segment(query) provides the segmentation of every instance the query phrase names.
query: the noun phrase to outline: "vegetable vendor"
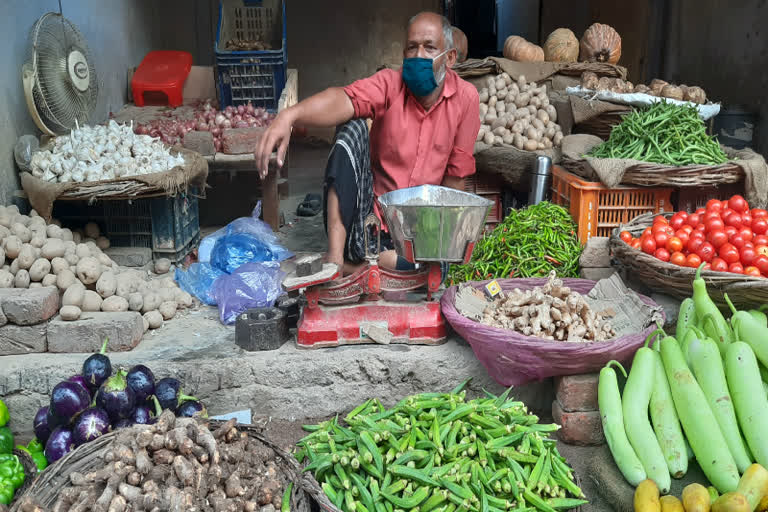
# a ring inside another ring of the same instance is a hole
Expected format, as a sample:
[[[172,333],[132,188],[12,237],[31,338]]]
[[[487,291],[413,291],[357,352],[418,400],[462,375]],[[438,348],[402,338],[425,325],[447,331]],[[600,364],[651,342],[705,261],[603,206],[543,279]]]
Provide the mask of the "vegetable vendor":
[[[400,71],[384,69],[369,77],[342,88],[329,88],[279,113],[264,134],[255,153],[262,178],[266,176],[271,153],[277,148],[277,164],[283,165],[293,125],[326,127],[337,126],[334,144],[326,166],[324,187],[325,199],[324,217],[329,243],[327,260],[342,267],[345,275],[356,272],[365,260],[363,221],[373,211],[381,218],[375,198],[392,190],[429,184],[445,186],[463,190],[463,179],[475,172],[474,145],[480,127],[479,112],[479,96],[474,86],[464,81],[451,69],[458,59],[453,39],[453,29],[447,19],[437,14],[425,12],[412,17],[408,25],[403,64]],[[379,264],[388,269],[409,270],[413,268],[405,259],[396,255],[391,239],[382,232]],[[369,135],[365,119],[373,119]],[[376,244],[376,237],[370,237],[370,244]]]

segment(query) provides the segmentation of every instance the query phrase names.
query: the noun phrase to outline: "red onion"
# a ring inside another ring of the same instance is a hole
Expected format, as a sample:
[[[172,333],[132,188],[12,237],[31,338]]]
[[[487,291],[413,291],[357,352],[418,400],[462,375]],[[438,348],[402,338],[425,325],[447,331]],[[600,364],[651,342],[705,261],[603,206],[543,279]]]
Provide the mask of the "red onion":
[[[209,128],[207,124],[203,122],[201,122],[197,124],[196,129],[199,131],[209,131]]]
[[[221,114],[217,114],[214,121],[216,125],[222,125],[226,119],[226,117],[225,116]]]
[[[214,141],[214,145],[217,152],[220,152],[222,148],[222,144],[221,140],[218,140],[218,139]]]
[[[243,120],[242,116],[239,114],[237,114],[233,116],[232,121],[234,123],[236,123]]]
[[[256,111],[255,110],[252,104],[249,102],[246,107],[246,111],[248,114],[252,114]]]
[[[231,106],[227,106],[224,111],[226,115],[226,113],[234,113],[235,107],[230,105]]]
[[[245,113],[245,107],[244,105],[240,105],[238,106],[237,107],[237,113],[241,115]]]
[[[214,137],[217,137],[221,135],[221,129],[217,126],[210,129],[210,131]]]
[[[232,124],[230,120],[229,119],[225,119],[221,126],[222,129],[227,129],[232,127]]]
[[[224,113],[224,116],[228,119],[232,119],[234,114],[230,111],[228,111]]]
[[[247,122],[241,120],[241,121],[236,122],[235,127],[236,128],[246,128],[249,126]]]

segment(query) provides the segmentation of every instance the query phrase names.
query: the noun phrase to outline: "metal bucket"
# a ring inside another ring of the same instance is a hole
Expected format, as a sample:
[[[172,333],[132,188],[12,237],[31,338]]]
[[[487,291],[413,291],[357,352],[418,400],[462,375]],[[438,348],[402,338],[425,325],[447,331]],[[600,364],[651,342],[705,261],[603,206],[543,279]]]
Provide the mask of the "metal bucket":
[[[471,256],[471,249],[482,233],[485,221],[493,202],[473,194],[445,187],[430,185],[426,185],[393,191],[383,195],[378,199],[388,228],[398,254],[411,262],[440,262],[461,263]]]

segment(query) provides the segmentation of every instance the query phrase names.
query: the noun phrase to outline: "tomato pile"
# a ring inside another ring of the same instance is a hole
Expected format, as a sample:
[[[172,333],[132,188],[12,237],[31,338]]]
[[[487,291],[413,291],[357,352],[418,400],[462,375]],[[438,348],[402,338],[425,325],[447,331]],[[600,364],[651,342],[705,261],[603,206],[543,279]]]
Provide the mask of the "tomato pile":
[[[638,239],[626,230],[620,233],[621,239],[632,247],[654,256],[659,260],[696,269],[704,261],[705,269],[768,278],[768,211],[763,209],[751,209],[743,197],[736,195],[727,200],[709,200],[704,208],[700,208],[693,213],[677,212],[668,219],[662,216],[655,216],[652,227],[646,228]]]

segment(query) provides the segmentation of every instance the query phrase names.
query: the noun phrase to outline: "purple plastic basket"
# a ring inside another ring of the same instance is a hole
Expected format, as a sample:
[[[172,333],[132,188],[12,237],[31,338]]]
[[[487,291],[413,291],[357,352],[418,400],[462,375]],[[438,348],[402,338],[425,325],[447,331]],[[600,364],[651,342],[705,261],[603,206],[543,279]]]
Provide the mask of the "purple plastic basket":
[[[442,312],[455,331],[470,344],[477,358],[486,368],[491,377],[504,386],[520,385],[554,376],[571,375],[597,372],[610,360],[628,362],[645,340],[657,327],[654,323],[641,333],[624,336],[611,341],[584,343],[550,341],[535,337],[523,335],[514,331],[487,326],[462,316],[455,308],[455,298],[457,287],[453,286],[446,290],[441,299]],[[542,278],[497,280],[503,291],[517,288],[524,290],[544,285],[547,280]],[[580,279],[563,279],[564,284],[573,290],[585,295],[596,285],[595,281]],[[647,304],[657,306],[649,297],[638,294],[641,300]],[[474,287],[481,288],[489,281],[469,283]]]

